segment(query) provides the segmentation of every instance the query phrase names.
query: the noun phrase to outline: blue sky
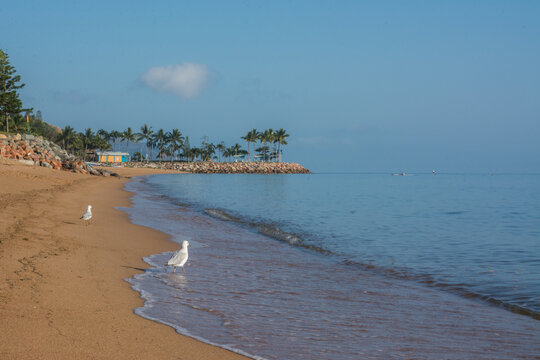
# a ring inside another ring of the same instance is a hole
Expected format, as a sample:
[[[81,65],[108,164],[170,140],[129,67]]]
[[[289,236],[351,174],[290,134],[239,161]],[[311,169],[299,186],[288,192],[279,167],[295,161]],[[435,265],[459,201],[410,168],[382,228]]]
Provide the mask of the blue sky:
[[[25,104],[41,111],[45,120],[61,127],[69,124],[81,132],[85,127],[123,130],[129,126],[138,130],[143,123],[168,130],[178,127],[195,145],[204,137],[231,145],[250,129],[285,128],[290,135],[283,160],[299,162],[314,171],[377,171],[520,172],[540,172],[540,1],[329,1],[113,1],[14,1],[3,4],[0,10],[0,44],[27,85],[20,93]]]

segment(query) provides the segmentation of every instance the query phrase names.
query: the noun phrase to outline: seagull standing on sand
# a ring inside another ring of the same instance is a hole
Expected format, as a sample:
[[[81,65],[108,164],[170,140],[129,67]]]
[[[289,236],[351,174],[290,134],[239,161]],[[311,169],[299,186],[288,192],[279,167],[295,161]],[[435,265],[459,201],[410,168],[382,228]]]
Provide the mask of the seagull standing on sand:
[[[184,264],[187,262],[188,258],[188,246],[190,246],[189,242],[185,239],[182,243],[182,245],[181,249],[174,254],[168,262],[167,265],[169,266],[173,266],[174,268],[174,273],[176,273],[176,267],[182,267],[184,274],[186,273],[184,268]]]
[[[82,216],[80,219],[87,221],[88,221],[92,218],[92,214],[91,210],[92,206],[90,205],[88,205],[88,207],[86,211]]]

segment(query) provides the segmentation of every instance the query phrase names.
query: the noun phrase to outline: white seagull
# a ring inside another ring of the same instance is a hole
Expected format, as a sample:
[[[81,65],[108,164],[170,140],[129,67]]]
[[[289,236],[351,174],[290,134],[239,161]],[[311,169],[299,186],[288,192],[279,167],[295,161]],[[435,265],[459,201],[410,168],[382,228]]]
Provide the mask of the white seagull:
[[[188,259],[188,246],[190,246],[189,242],[185,239],[182,243],[182,245],[181,249],[174,254],[168,262],[167,264],[168,266],[172,266],[174,267],[174,271],[176,274],[176,267],[182,267],[184,274],[186,273],[184,267],[184,266]]]
[[[88,205],[88,207],[86,211],[82,216],[80,219],[87,221],[89,221],[92,217],[92,212],[91,210],[92,206],[90,205]]]

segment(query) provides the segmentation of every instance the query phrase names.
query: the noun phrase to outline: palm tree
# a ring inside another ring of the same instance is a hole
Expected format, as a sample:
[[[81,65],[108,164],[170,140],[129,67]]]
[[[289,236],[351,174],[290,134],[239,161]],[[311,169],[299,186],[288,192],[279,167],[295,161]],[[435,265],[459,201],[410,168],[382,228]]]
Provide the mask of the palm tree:
[[[163,145],[165,146],[159,147],[158,157],[159,157],[162,161],[164,156],[165,157],[170,156],[170,150],[169,146]]]
[[[264,159],[265,161],[269,159],[268,152],[269,148],[267,144],[270,142],[270,143],[274,141],[274,132],[271,128],[266,130],[262,133],[258,133],[258,139],[263,143],[263,147],[262,147],[264,154]]]
[[[115,147],[117,139],[121,137],[121,133],[118,131],[114,130],[109,133],[110,139],[112,143],[113,151],[115,151]]]
[[[242,149],[240,144],[236,143],[236,144],[229,148],[230,156],[238,157],[240,155],[245,155],[249,153],[246,150]]]
[[[121,142],[125,141],[127,142],[126,151],[129,155],[129,145],[130,141],[133,142],[137,142],[135,132],[134,134],[132,130],[129,126],[122,134],[121,132]]]
[[[105,130],[103,129],[99,129],[96,133],[101,139],[108,143],[111,139],[111,134]],[[100,146],[101,150],[103,150],[103,146]]]
[[[192,155],[192,160],[196,160],[200,155],[202,160],[202,150],[200,148],[196,147],[192,147],[190,150]]]
[[[287,141],[286,140],[290,135],[286,133],[287,132],[283,129],[281,128],[275,132],[274,135],[274,143],[278,143],[278,161],[281,162],[281,145],[287,145]]]
[[[92,132],[91,128],[87,128],[83,134],[82,135],[82,140],[84,148],[83,159],[83,161],[86,161],[86,154],[89,147],[93,141],[94,137],[94,133]]]
[[[188,136],[187,135],[182,145],[182,156],[188,161],[192,160],[192,153]]]
[[[159,129],[156,133],[154,133],[152,140],[153,143],[159,150],[158,158],[159,156],[161,161],[162,160],[163,148],[165,147],[166,143],[166,135],[163,129]]]
[[[94,148],[100,149],[101,151],[105,151],[111,149],[112,147],[111,145],[106,138],[103,137],[98,134],[94,137],[93,144]]]
[[[223,156],[228,159],[229,158],[234,154],[234,149],[232,147],[228,147],[228,149],[227,147],[223,153]]]
[[[250,131],[243,137],[241,138],[247,142],[248,153],[249,155],[249,144],[252,143],[256,143],[256,142],[259,138],[259,134],[257,130],[255,128]]]
[[[172,155],[173,155],[181,149],[185,138],[184,137],[181,132],[177,129],[173,129],[170,133],[167,133],[167,142],[170,147],[171,147]],[[172,156],[171,158],[171,163],[172,161]]]
[[[140,128],[141,132],[136,134],[137,141],[145,140],[146,148],[146,157],[148,158],[148,151],[151,144],[151,141],[153,133],[152,127],[148,127],[148,126],[149,125],[145,124]],[[150,160],[152,157],[152,155],[150,155]]]
[[[215,154],[216,147],[217,146],[212,143],[206,142],[204,142],[203,146],[201,149],[202,160],[204,161],[208,161],[212,159],[212,155]]]
[[[216,149],[220,152],[218,153],[222,155],[220,156],[224,156],[224,152],[226,151],[226,147],[224,142],[223,141],[221,142],[217,145],[216,144]],[[219,161],[221,161],[220,159]]]
[[[61,141],[63,145],[64,149],[69,150],[69,145],[72,144],[75,139],[76,135],[76,133],[74,129],[68,125],[64,127],[64,128],[57,141]]]
[[[163,155],[169,156],[170,162],[172,163],[176,151],[175,148],[174,144],[168,142],[166,146],[163,149]]]

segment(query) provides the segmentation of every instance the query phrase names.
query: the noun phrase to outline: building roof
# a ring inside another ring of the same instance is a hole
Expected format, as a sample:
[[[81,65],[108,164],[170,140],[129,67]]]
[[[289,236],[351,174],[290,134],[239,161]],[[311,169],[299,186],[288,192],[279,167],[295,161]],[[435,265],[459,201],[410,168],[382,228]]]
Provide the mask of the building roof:
[[[106,156],[110,155],[115,156],[129,156],[129,153],[123,152],[116,152],[107,151],[103,152],[96,152],[97,155],[102,156],[102,155]]]

